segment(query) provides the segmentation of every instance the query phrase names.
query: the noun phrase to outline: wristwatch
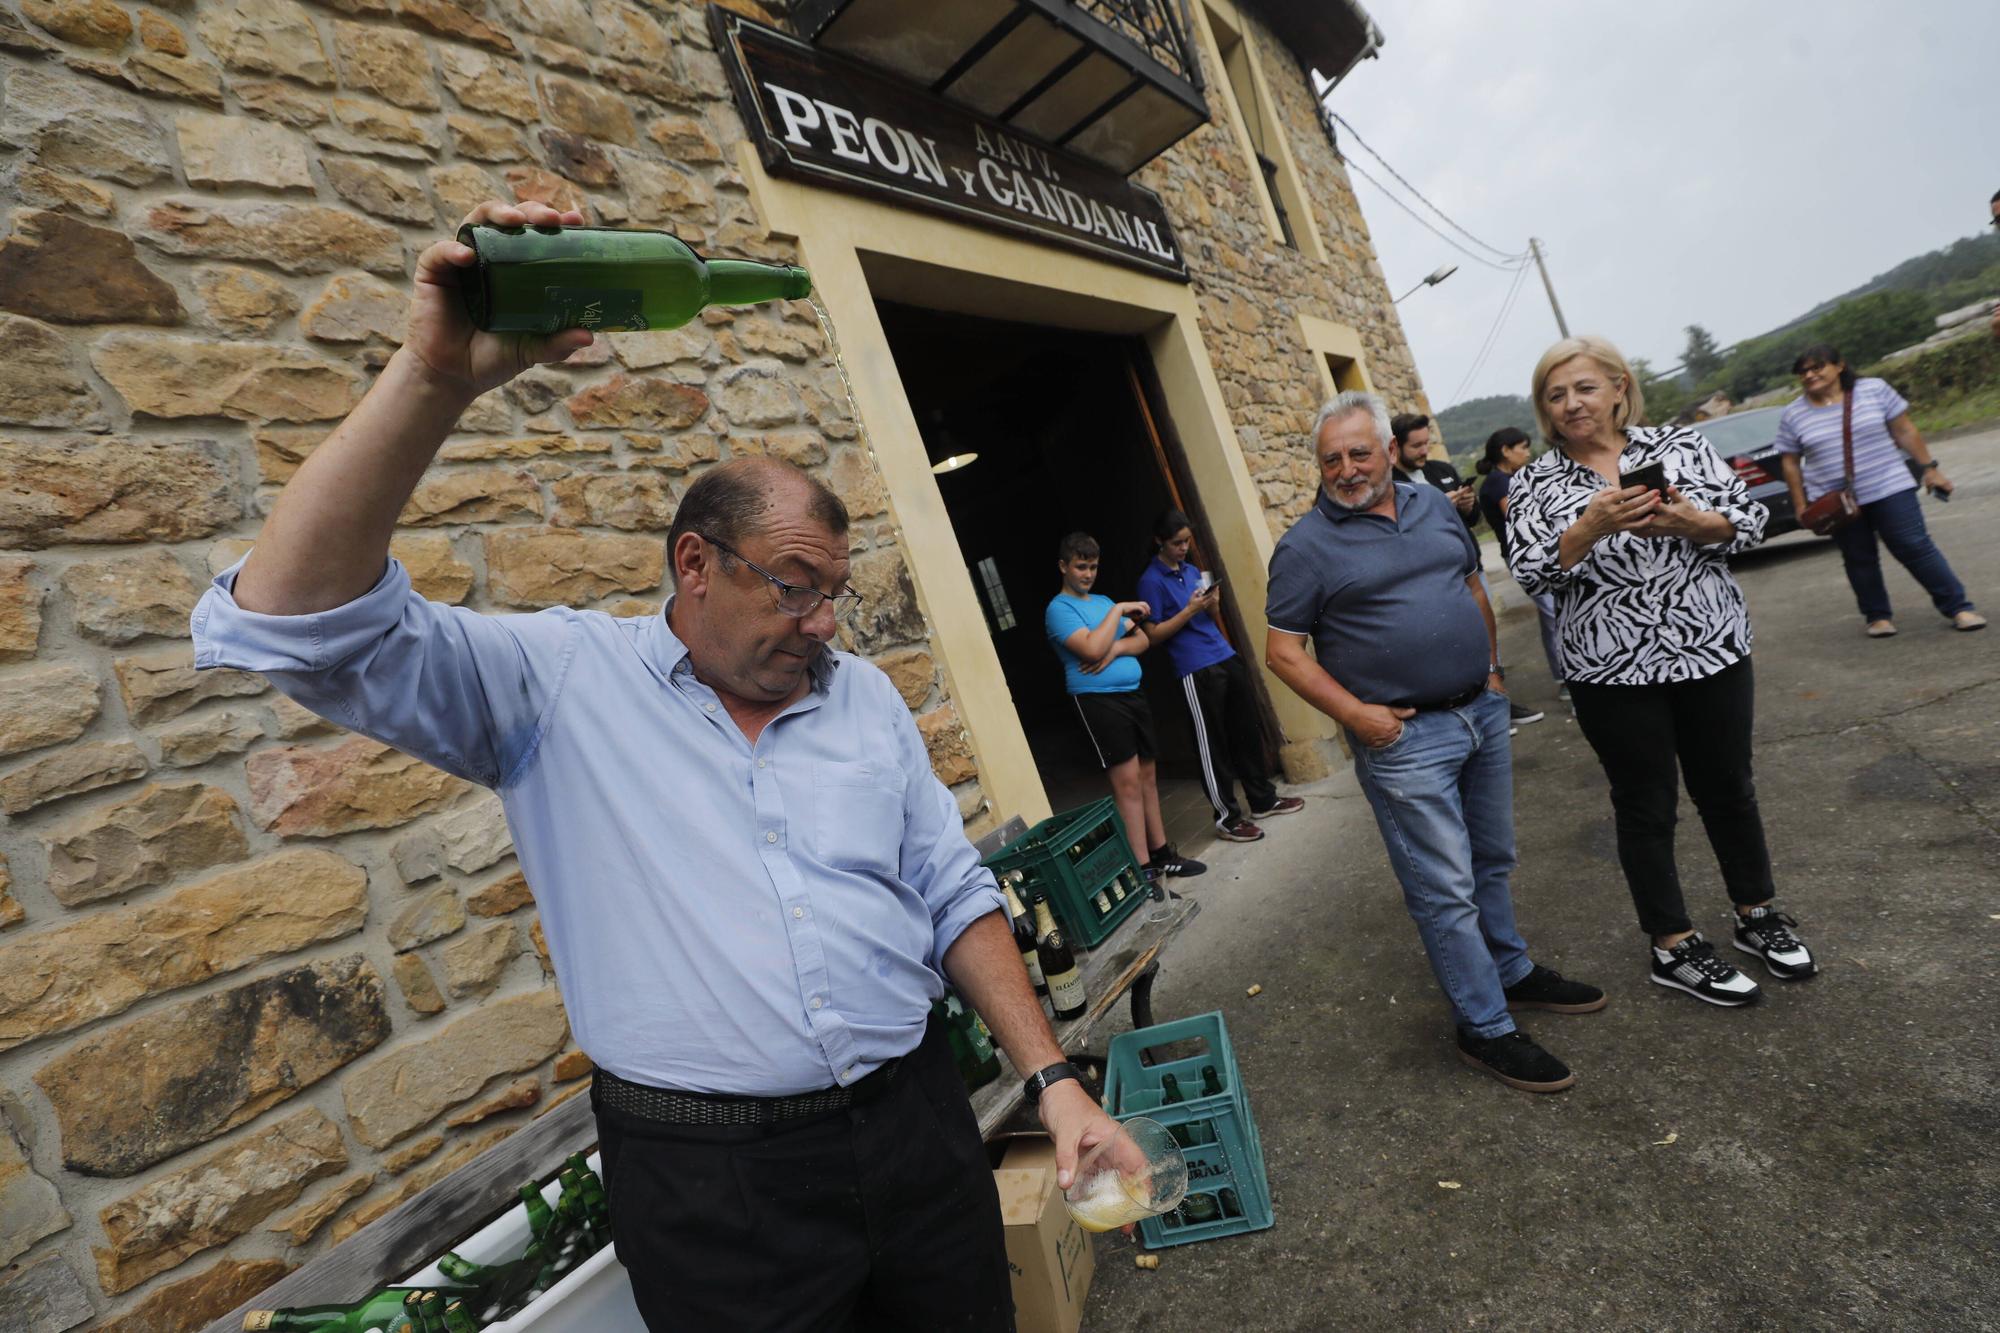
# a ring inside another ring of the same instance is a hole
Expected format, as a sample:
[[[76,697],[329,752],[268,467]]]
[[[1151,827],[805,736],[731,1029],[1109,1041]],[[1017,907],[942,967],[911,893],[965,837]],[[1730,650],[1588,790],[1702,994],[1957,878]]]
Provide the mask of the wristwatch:
[[[1938,468],[1939,464],[1938,460],[1933,459],[1927,461],[1921,465],[1921,470],[1927,472]]]
[[[1489,664],[1489,675],[1496,676],[1504,680],[1506,675],[1504,667],[1497,663]]]
[[[1035,1105],[1044,1091],[1053,1084],[1066,1080],[1082,1081],[1079,1071],[1068,1062],[1060,1062],[1050,1065],[1035,1073],[1024,1081],[1024,1096],[1029,1104]]]

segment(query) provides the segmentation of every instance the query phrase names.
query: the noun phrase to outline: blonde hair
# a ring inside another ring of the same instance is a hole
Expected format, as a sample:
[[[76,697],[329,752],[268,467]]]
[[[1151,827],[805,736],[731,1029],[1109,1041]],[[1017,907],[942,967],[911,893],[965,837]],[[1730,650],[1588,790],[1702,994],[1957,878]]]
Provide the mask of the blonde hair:
[[[1623,380],[1624,398],[1622,407],[1614,412],[1613,427],[1621,430],[1644,419],[1644,399],[1638,380],[1620,351],[1607,339],[1595,334],[1562,339],[1547,349],[1535,366],[1531,382],[1530,401],[1543,437],[1553,447],[1565,438],[1558,433],[1543,397],[1548,378],[1557,367],[1579,357],[1587,357],[1607,373]]]

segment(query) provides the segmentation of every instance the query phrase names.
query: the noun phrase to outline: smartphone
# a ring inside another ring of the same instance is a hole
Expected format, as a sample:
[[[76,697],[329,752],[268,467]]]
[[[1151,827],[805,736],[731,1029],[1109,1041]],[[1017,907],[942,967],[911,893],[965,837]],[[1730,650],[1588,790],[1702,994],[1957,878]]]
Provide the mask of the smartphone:
[[[1659,492],[1664,496],[1669,484],[1667,475],[1663,463],[1656,461],[1622,473],[1620,477],[1621,488],[1630,488],[1636,486],[1644,486]]]

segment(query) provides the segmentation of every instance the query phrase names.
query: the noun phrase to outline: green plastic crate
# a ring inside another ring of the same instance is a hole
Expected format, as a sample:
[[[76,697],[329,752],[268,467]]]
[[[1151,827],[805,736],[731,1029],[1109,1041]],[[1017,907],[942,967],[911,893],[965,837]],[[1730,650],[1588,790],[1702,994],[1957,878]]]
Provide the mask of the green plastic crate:
[[[1015,889],[1026,906],[1036,892],[1045,893],[1072,946],[1089,949],[1104,941],[1146,898],[1146,886],[1112,799],[1108,798],[1048,818],[983,862],[1001,876],[1022,875]],[[1125,897],[1116,896],[1121,886]]]
[[[1215,1216],[1203,1219],[1191,1214],[1187,1204],[1167,1215],[1141,1221],[1140,1238],[1151,1249],[1267,1229],[1274,1223],[1263,1148],[1220,1011],[1119,1034],[1111,1040],[1107,1056],[1104,1107],[1117,1119],[1147,1116],[1168,1127],[1179,1141],[1190,1168],[1189,1194],[1216,1200]],[[1170,1104],[1164,1101],[1165,1076],[1175,1075],[1184,1100]],[[1217,1072],[1218,1092],[1203,1096],[1201,1070],[1212,1065]],[[1183,1042],[1193,1045],[1193,1052],[1164,1050]],[[1145,1063],[1149,1051],[1158,1063]],[[1234,1216],[1224,1212],[1233,1201]]]

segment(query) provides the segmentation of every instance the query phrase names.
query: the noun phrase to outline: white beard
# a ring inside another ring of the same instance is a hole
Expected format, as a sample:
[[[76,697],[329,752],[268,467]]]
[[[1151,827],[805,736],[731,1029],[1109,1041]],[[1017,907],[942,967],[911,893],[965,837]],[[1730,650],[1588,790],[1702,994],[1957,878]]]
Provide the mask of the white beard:
[[[1340,508],[1351,511],[1364,511],[1370,509],[1381,500],[1393,484],[1394,476],[1392,472],[1385,476],[1380,485],[1365,492],[1362,497],[1352,502],[1341,499],[1337,490],[1328,488],[1327,495],[1330,501]]]

